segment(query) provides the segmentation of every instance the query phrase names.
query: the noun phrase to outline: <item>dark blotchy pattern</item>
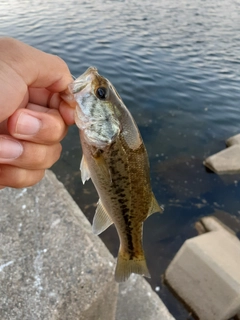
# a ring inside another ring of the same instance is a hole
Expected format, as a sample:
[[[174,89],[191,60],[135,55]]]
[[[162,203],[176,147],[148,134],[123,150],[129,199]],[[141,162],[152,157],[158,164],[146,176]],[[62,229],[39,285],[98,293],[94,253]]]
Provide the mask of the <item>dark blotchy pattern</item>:
[[[96,153],[92,164],[96,166],[96,170],[98,171],[97,165],[103,161],[109,169],[111,180],[107,180],[104,177],[100,178],[100,196],[103,203],[109,213],[112,217],[118,232],[121,242],[121,246],[124,255],[130,259],[139,259],[143,256],[142,243],[142,223],[147,217],[151,202],[152,196],[149,175],[148,161],[146,151],[142,143],[137,150],[130,149],[121,134],[118,139],[107,149],[101,153]]]

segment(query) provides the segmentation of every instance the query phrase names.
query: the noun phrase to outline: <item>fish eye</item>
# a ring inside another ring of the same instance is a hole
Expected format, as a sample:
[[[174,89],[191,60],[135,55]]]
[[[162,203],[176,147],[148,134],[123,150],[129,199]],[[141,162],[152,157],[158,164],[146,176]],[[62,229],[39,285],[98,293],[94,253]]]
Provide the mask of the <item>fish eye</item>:
[[[106,98],[107,94],[107,89],[103,87],[100,87],[96,90],[96,94],[99,99],[104,100]]]

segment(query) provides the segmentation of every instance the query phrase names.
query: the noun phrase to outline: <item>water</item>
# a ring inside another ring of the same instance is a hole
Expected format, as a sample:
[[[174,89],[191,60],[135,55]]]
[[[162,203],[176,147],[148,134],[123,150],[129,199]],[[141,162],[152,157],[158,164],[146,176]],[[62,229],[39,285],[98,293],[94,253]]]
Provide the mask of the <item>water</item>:
[[[149,154],[153,189],[159,202],[165,205],[164,215],[154,214],[146,222],[144,228],[144,244],[152,279],[149,281],[175,317],[179,320],[186,319],[189,314],[162,283],[161,276],[175,254],[186,239],[197,234],[194,224],[200,217],[214,213],[233,227],[239,232],[240,228],[235,219],[240,217],[239,189],[240,191],[239,176],[221,177],[206,171],[202,164],[203,159],[225,147],[224,140],[240,131],[239,125],[240,113],[240,60],[239,56],[240,40],[240,2],[231,0],[218,0],[213,2],[198,0],[126,1],[60,1],[20,1],[13,0],[0,2],[0,34],[15,37],[40,49],[61,56],[67,63],[73,75],[78,77],[88,66],[93,65],[114,84],[139,126]],[[97,196],[91,182],[82,187],[78,168],[81,156],[77,128],[71,127],[67,136],[63,142],[63,152],[61,160],[52,168],[91,221],[97,200]],[[113,226],[101,236],[113,254],[117,255],[118,239]]]

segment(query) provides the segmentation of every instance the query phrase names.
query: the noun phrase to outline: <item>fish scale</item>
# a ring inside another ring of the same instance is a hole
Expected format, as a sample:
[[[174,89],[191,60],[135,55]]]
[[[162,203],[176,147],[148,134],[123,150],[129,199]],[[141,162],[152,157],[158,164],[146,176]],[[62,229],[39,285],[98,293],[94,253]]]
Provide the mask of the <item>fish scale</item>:
[[[144,220],[153,213],[163,211],[157,202],[153,194],[150,183],[149,165],[147,153],[140,134],[135,122],[113,85],[106,79],[99,75],[96,68],[90,67],[87,71],[73,82],[69,87],[69,93],[63,98],[71,100],[75,99],[77,103],[75,121],[80,130],[80,137],[83,153],[80,169],[83,183],[91,177],[99,196],[99,200],[93,222],[93,231],[98,235],[114,223],[120,240],[120,245],[115,273],[116,282],[126,281],[132,272],[150,277],[145,258],[142,243],[142,233]]]

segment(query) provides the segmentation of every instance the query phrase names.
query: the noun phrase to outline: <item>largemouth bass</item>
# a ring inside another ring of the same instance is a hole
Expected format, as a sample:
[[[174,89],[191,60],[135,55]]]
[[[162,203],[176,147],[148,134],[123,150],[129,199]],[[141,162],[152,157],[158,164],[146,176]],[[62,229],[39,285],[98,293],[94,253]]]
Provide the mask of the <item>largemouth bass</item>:
[[[115,274],[115,278],[117,282],[125,281],[131,273],[135,273],[150,277],[146,262],[142,245],[142,233],[144,220],[153,213],[162,211],[153,194],[150,183],[148,156],[140,134],[136,124],[113,85],[105,78],[99,75],[96,68],[91,67],[68,87],[73,99],[77,102],[75,121],[80,131],[80,137],[83,154],[80,167],[81,171],[82,183],[91,178],[99,195],[99,200],[93,222],[93,230],[95,234],[100,234],[114,222],[120,241],[120,245]]]

